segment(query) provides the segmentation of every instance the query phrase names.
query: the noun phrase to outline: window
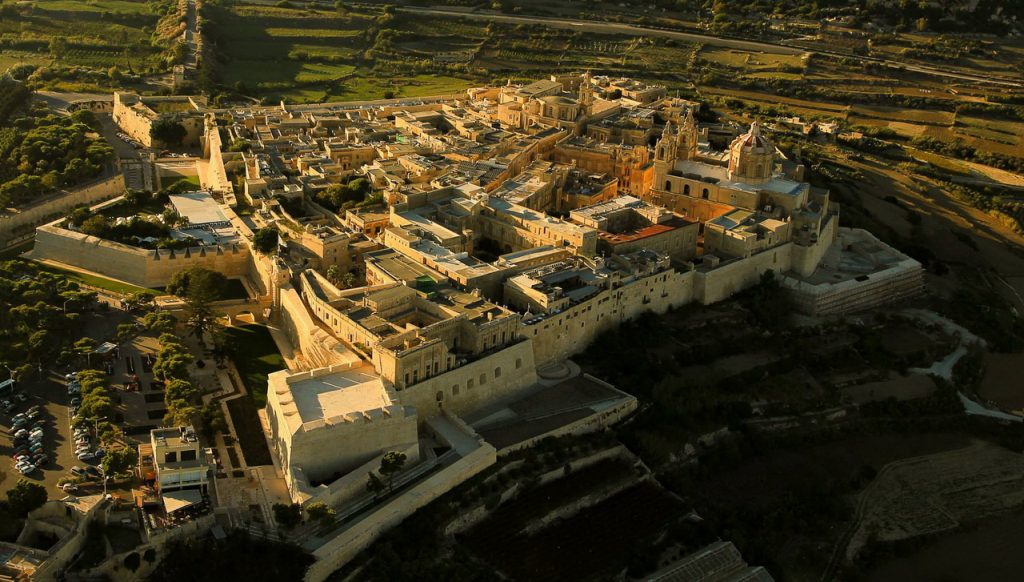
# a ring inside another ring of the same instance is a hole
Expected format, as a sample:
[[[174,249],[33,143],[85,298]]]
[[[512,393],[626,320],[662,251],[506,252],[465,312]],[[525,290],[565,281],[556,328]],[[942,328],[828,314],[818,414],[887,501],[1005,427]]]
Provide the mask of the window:
[[[439,369],[439,364],[438,362],[434,362],[433,367],[433,373],[436,374],[438,373]]]
[[[499,378],[501,375],[501,369],[500,367],[496,367],[494,371],[494,376],[495,378]]]
[[[457,396],[458,395],[460,390],[460,385],[456,384],[452,386],[452,392],[453,396]]]
[[[479,382],[482,387],[486,382],[486,375],[485,373],[481,373],[479,378]]]
[[[181,461],[195,461],[197,458],[197,452],[194,450],[186,450],[181,452]]]
[[[467,390],[472,389],[474,386],[474,381],[473,379],[469,379],[468,381],[467,379]]]
[[[521,368],[522,364],[522,362],[521,358],[516,358],[515,363],[515,368],[517,369]]]
[[[669,192],[671,192],[671,181],[667,180],[666,180],[664,189]]]
[[[709,197],[709,190],[708,188],[704,188],[702,192],[702,198],[704,199],[708,199]]]
[[[436,394],[436,401],[438,402],[442,402],[443,400],[443,391],[437,391]]]
[[[164,463],[173,463],[177,462],[177,452],[167,452],[164,456]]]
[[[684,195],[689,195],[690,193],[690,186],[688,185],[684,185],[684,187],[683,191]]]

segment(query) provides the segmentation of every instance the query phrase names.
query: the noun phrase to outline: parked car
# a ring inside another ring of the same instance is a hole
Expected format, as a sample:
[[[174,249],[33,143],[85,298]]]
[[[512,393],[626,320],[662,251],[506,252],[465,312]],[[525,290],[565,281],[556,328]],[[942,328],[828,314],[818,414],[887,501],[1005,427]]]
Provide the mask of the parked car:
[[[105,450],[101,448],[97,448],[94,452],[94,456],[96,459],[100,459],[104,457],[106,453],[105,454]]]
[[[77,454],[77,459],[84,461],[91,460],[95,458],[95,456],[92,451],[87,450]]]
[[[77,377],[77,373],[68,373],[63,377],[68,381],[72,381],[76,379]]]
[[[8,400],[0,401],[0,409],[7,413],[9,413],[15,409],[16,405],[12,402]]]
[[[85,471],[88,476],[98,478],[102,477],[101,471],[96,467],[91,465],[84,467]]]
[[[33,454],[40,453],[44,451],[45,447],[42,443],[37,443],[29,446],[29,451]]]
[[[40,453],[33,456],[32,459],[33,463],[38,467],[43,467],[49,463],[49,457],[44,453]]]
[[[76,407],[81,403],[81,399],[77,397],[73,397],[70,401],[70,406],[75,407]]]
[[[33,405],[26,410],[26,414],[42,411],[40,405]]]
[[[36,470],[36,466],[29,464],[22,466],[18,467],[19,472],[23,475],[27,475],[31,473]]]
[[[18,429],[28,424],[30,419],[23,417],[21,418],[17,418],[12,421],[12,429]]]
[[[30,434],[27,428],[21,428],[15,432],[14,437],[16,439],[20,439],[27,438]]]
[[[80,387],[74,386],[69,386],[67,390],[67,394],[70,396],[74,396],[80,394]]]
[[[38,410],[34,412],[30,412],[26,413],[27,420],[36,420],[41,414],[42,413]]]
[[[86,477],[85,470],[78,466],[73,466],[70,470],[71,474],[77,477]]]
[[[72,483],[66,483],[62,485],[61,484],[60,488],[63,492],[68,493],[78,492],[78,486]]]
[[[22,393],[18,393],[14,395],[14,397],[18,402],[24,402],[28,400],[28,396],[26,394]]]

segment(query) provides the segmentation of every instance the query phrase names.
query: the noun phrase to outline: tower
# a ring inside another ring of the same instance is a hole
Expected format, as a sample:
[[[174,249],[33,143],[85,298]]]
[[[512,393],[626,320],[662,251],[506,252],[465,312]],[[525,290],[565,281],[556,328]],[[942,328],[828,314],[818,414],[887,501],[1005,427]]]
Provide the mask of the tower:
[[[676,148],[677,144],[673,132],[671,121],[667,121],[664,128],[661,136],[656,143],[655,148],[655,161],[668,162],[673,162],[676,158]]]
[[[692,108],[688,108],[686,115],[677,134],[676,154],[678,159],[685,160],[695,160],[698,140],[698,129],[696,121],[693,115]]]
[[[594,99],[593,88],[589,71],[588,71],[583,74],[579,90],[579,96],[578,100],[580,107],[580,113],[584,116],[589,116],[592,112]]]

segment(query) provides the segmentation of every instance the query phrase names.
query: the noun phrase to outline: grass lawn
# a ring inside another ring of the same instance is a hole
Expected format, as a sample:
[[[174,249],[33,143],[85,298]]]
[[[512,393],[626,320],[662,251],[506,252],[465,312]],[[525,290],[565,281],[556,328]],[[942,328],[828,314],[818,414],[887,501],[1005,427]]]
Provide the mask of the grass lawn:
[[[62,275],[81,284],[110,291],[119,294],[142,293],[163,293],[158,289],[153,289],[140,287],[108,279],[98,276],[63,269],[50,265],[41,263],[37,263],[38,268],[43,271],[49,272]]]
[[[161,189],[167,189],[181,182],[186,182],[198,190],[200,187],[200,181],[198,175],[189,175],[187,176],[175,176],[161,177]]]
[[[253,402],[260,408],[266,405],[267,375],[285,368],[285,363],[268,329],[261,325],[248,325],[225,328],[225,330],[235,354],[233,360]]]
[[[272,461],[259,418],[256,404],[251,400],[243,398],[237,398],[227,401],[228,411],[247,466],[270,465]]]

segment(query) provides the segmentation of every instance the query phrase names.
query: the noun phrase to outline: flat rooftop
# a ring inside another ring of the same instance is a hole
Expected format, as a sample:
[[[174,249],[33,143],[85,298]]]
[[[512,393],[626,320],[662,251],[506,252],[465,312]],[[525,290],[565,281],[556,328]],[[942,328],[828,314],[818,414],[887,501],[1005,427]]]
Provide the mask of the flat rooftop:
[[[920,263],[882,242],[866,231],[860,229],[840,228],[837,242],[829,248],[817,269],[809,277],[801,277],[793,273],[787,273],[786,277],[812,285],[833,285],[855,280],[866,280],[873,275],[892,268],[920,268]]]
[[[381,379],[375,372],[373,366],[364,366],[350,370],[337,371],[326,374],[288,383],[294,404],[303,423],[335,417],[340,415],[361,413],[386,407],[394,404]]]
[[[169,199],[176,212],[182,217],[187,218],[190,225],[194,227],[211,224],[228,223],[229,221],[217,202],[206,192],[191,192],[187,193],[170,195]]]

